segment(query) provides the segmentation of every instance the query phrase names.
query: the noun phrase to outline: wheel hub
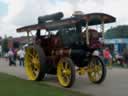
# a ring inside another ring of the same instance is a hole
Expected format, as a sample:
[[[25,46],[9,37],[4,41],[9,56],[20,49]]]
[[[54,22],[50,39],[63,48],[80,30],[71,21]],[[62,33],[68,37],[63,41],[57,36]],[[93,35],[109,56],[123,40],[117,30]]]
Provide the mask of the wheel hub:
[[[70,75],[71,72],[67,69],[65,69],[65,71],[64,69],[62,73],[66,75]]]

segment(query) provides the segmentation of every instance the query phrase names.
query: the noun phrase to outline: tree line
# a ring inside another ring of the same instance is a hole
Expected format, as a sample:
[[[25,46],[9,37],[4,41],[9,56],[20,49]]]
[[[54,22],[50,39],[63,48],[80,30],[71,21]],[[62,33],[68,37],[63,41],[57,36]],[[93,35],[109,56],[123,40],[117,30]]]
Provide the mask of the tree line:
[[[108,29],[105,33],[104,37],[106,38],[104,39],[111,39],[124,38],[128,38],[128,25],[119,25],[121,26],[117,26],[113,28]]]

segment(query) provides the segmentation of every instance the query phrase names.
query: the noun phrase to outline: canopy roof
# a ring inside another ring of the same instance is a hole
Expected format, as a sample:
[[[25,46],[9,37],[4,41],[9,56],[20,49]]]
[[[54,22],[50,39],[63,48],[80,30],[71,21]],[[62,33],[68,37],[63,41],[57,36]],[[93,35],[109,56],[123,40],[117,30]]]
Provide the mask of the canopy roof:
[[[86,14],[74,17],[72,17],[68,18],[55,21],[48,22],[41,24],[36,24],[22,27],[17,29],[17,32],[22,32],[26,31],[28,32],[34,30],[42,29],[51,30],[55,30],[60,29],[66,27],[72,27],[73,25],[80,24],[81,26],[85,26],[88,21],[88,24],[89,26],[94,25],[102,24],[104,21],[104,24],[109,23],[115,22],[116,20],[116,18],[110,15],[103,13],[89,13],[91,14]]]

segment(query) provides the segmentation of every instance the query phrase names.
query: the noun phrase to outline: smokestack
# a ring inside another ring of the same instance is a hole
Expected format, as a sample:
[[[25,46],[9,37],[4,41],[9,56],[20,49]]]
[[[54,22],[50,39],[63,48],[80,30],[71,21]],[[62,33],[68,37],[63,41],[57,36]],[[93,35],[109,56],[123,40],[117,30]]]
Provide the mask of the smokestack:
[[[59,20],[64,16],[62,12],[58,12],[50,15],[40,16],[38,18],[38,24],[46,23],[47,22],[52,21]]]

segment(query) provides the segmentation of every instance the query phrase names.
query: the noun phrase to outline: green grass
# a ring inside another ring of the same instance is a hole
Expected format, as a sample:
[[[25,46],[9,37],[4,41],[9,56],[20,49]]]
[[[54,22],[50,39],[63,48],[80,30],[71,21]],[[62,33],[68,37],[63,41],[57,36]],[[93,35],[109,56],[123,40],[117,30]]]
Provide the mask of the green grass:
[[[46,84],[41,82],[41,83],[36,82],[32,81],[23,80],[16,77],[1,73],[0,74],[0,96],[90,96],[88,95],[82,94],[78,92],[70,91],[66,89],[62,88],[60,88],[49,85]]]

